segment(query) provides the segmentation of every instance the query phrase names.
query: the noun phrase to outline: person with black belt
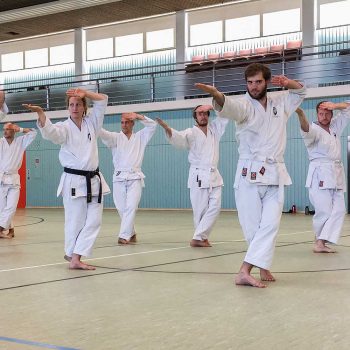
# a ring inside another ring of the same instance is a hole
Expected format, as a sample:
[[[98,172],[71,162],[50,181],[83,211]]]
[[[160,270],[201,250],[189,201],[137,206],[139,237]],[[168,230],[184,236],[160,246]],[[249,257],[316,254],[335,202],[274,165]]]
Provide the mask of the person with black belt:
[[[39,105],[23,104],[26,108],[38,114],[38,120],[37,124],[43,138],[60,145],[59,160],[64,169],[57,192],[57,196],[62,194],[65,213],[65,259],[69,261],[69,269],[95,270],[94,266],[81,262],[81,256],[89,257],[92,253],[92,249],[100,229],[102,220],[103,204],[102,195],[111,192],[98,167],[98,155],[97,138],[103,124],[105,110],[107,105],[108,96],[83,89],[77,88],[67,90],[67,104],[70,117],[64,121],[53,124]],[[93,109],[87,114],[87,97],[93,101]]]

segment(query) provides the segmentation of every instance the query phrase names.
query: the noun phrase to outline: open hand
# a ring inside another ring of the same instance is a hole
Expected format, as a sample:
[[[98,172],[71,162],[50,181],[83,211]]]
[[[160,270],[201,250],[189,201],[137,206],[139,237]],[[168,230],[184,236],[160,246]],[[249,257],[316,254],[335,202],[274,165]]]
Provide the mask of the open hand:
[[[40,106],[31,104],[22,104],[23,108],[24,106],[25,108],[31,110],[29,111],[40,113],[38,112],[43,112],[43,110]]]

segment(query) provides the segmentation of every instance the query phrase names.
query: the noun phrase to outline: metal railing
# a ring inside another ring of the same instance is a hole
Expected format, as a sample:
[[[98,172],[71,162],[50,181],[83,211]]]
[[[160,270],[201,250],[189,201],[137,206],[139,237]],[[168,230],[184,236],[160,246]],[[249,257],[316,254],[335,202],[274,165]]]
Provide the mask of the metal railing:
[[[15,82],[3,85],[6,92],[6,101],[11,113],[20,113],[25,111],[21,103],[29,103],[38,104],[46,110],[60,110],[65,109],[65,92],[68,87],[75,86],[80,86],[109,95],[109,105],[144,103],[205,97],[201,91],[195,88],[194,83],[199,82],[214,85],[221,91],[227,94],[239,94],[245,92],[244,70],[249,63],[258,62],[268,64],[273,75],[284,74],[290,78],[305,81],[307,85],[315,87],[331,85],[340,85],[350,83],[350,55],[348,51],[324,49],[323,45],[317,46],[307,46],[291,51],[284,51],[279,55],[253,56],[230,60],[205,61],[198,64],[187,62],[157,66],[149,66],[138,69],[127,69],[74,76],[60,77],[49,79],[38,79],[30,81]],[[339,43],[332,43],[336,47]]]

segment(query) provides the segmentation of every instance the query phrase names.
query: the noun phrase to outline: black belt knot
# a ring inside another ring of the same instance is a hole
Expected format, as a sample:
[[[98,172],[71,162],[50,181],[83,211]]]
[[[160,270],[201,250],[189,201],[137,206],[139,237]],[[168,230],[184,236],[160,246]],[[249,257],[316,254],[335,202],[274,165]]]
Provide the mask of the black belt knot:
[[[102,186],[101,177],[99,172],[99,168],[98,168],[94,171],[89,171],[74,169],[64,167],[64,172],[71,174],[83,176],[86,178],[87,194],[87,203],[90,203],[92,200],[91,179],[92,178],[96,176],[98,176],[100,181],[98,199],[98,203],[101,203],[102,199]]]

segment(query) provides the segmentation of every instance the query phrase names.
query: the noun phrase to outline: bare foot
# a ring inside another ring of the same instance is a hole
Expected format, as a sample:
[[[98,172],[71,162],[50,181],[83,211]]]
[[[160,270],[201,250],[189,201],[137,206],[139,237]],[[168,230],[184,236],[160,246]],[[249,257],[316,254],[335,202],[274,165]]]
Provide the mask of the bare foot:
[[[136,233],[132,235],[129,241],[129,243],[133,244],[137,243]]]
[[[335,253],[337,252],[333,249],[325,245],[325,241],[321,240],[317,240],[314,245],[313,252],[316,253]]]
[[[264,269],[260,268],[260,277],[262,281],[264,281],[275,282],[276,280],[273,276],[269,270]]]
[[[129,241],[125,239],[121,238],[118,238],[118,245],[125,245],[129,244]]]
[[[9,239],[11,239],[15,236],[9,233],[7,234],[3,231],[1,231],[0,236],[0,238]]]
[[[89,270],[93,270],[97,269],[95,267],[84,263],[80,261],[71,261],[69,265],[69,269]]]
[[[8,234],[9,237],[10,235],[12,239],[15,235],[15,231],[14,228],[10,228]]]
[[[238,285],[244,285],[251,286],[259,288],[264,288],[267,286],[261,282],[257,280],[249,274],[242,271],[240,271],[235,278],[235,284]]]
[[[316,253],[336,253],[336,250],[333,249],[325,245],[323,247],[317,246],[315,245],[313,249],[313,252]]]
[[[202,240],[204,241],[192,239],[190,243],[190,246],[193,247],[211,247],[211,245],[209,241],[207,240]]]

